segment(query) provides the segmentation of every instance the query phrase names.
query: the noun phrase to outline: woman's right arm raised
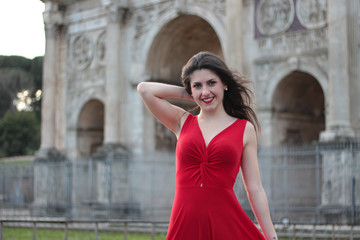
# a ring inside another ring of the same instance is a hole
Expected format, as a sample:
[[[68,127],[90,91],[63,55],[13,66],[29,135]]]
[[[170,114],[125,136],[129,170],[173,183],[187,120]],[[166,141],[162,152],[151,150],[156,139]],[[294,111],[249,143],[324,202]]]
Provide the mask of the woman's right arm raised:
[[[185,88],[173,85],[166,84],[153,82],[142,82],[137,86],[137,90],[146,106],[153,115],[168,128],[176,134],[179,132],[181,125],[181,118],[185,115],[186,111],[183,109],[172,104],[168,102],[165,98],[172,98],[190,100],[194,99],[186,92]]]

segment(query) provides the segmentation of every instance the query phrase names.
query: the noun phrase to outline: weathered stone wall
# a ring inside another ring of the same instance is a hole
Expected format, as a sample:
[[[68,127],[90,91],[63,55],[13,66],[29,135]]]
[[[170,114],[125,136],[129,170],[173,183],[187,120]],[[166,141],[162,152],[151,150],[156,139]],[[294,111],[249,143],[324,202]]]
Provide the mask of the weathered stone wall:
[[[137,84],[142,81],[160,81],[179,85],[181,68],[191,55],[204,50],[211,51],[221,56],[232,68],[237,69],[254,81],[253,89],[256,95],[255,108],[262,126],[261,146],[295,143],[308,143],[319,140],[325,141],[355,137],[360,135],[360,111],[358,107],[360,100],[359,67],[360,55],[359,44],[360,15],[356,10],[359,6],[358,0],[287,0],[283,1],[245,0],[171,0],[167,1],[115,0],[52,1],[47,0],[44,16],[47,43],[45,58],[42,139],[40,154],[45,155],[55,149],[74,162],[87,158],[102,146],[123,146],[131,152],[133,159],[141,159],[145,162],[152,158],[150,166],[159,166],[158,180],[154,178],[156,189],[149,183],[146,171],[142,176],[128,175],[125,180],[120,175],[116,180],[128,184],[134,191],[131,201],[139,205],[141,211],[154,203],[144,196],[158,191],[160,197],[155,201],[160,205],[171,200],[173,192],[171,182],[175,175],[170,173],[174,167],[174,147],[176,140],[171,132],[157,123],[145,108],[136,91]],[[143,171],[136,161],[130,161],[126,167],[119,163],[116,168],[134,173]],[[128,195],[122,195],[124,185],[114,185],[111,201],[116,202]],[[100,202],[109,201],[109,197],[99,189],[94,189],[94,198]],[[80,193],[73,189],[72,204],[79,204]],[[155,164],[158,155],[163,159],[173,159],[165,164]],[[107,171],[101,164],[97,166],[98,173]],[[95,186],[100,186],[103,180],[94,178]],[[175,102],[180,106],[188,108],[192,104]],[[296,182],[300,181],[305,175],[296,177]],[[41,193],[36,201],[41,202]],[[74,168],[73,176],[78,172]]]

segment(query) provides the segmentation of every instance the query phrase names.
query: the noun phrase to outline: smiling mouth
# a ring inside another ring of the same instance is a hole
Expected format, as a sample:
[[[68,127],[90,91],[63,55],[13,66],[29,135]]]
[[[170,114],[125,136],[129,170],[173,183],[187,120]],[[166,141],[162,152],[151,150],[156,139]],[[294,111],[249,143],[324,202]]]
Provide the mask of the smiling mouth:
[[[206,98],[202,99],[203,102],[207,104],[211,103],[213,101],[214,97],[209,97],[211,98]]]

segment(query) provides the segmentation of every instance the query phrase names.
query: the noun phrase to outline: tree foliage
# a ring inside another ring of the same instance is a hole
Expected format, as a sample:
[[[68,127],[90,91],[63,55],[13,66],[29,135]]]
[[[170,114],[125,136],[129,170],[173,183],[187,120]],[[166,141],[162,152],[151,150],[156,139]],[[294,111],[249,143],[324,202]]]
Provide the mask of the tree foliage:
[[[41,103],[35,95],[35,92],[42,89],[42,73],[43,57],[37,57],[31,60],[18,56],[0,56],[0,156],[12,156],[32,153],[39,148],[40,140]],[[18,93],[25,90],[29,95],[31,112],[19,112],[14,104],[19,98]]]
[[[0,68],[19,68],[24,70],[25,71],[29,72],[31,68],[32,62],[32,60],[26,58],[21,56],[0,56]]]
[[[31,154],[35,152],[39,147],[40,143],[40,124],[34,112],[28,112],[24,111],[20,112],[12,112],[8,111],[3,118],[0,123],[0,152],[5,156],[15,156],[20,155]]]
[[[42,81],[43,63],[43,57],[35,57],[31,62],[31,66],[29,72],[33,75],[34,79],[35,89],[42,89]]]
[[[32,99],[36,99],[35,92],[42,89],[42,73],[43,57],[37,57],[31,60],[23,57],[17,56],[0,56],[0,96],[1,94],[0,103],[0,120],[4,115],[7,110],[16,111],[16,108],[13,103],[17,98],[17,94],[22,91],[27,90],[29,91],[29,97]],[[39,119],[41,118],[41,100],[39,101],[33,101],[30,106],[36,114]]]
[[[13,103],[16,98],[17,100],[17,93],[18,93],[24,90],[28,90],[33,93],[34,87],[34,77],[29,73],[19,68],[2,68],[0,71],[0,87],[2,95],[2,100],[0,100],[0,104],[3,108],[0,109],[0,119],[4,115],[6,111],[10,110],[12,111],[16,111],[15,105]]]
[[[34,100],[35,96],[35,94],[37,90],[41,90],[42,88],[42,83],[43,63],[43,57],[37,57],[33,59],[31,63],[31,67],[29,72],[33,75],[34,79],[34,91],[33,91],[31,96]],[[36,114],[39,120],[40,118],[41,120],[41,99],[38,101],[36,101],[32,102],[31,106],[33,110]]]

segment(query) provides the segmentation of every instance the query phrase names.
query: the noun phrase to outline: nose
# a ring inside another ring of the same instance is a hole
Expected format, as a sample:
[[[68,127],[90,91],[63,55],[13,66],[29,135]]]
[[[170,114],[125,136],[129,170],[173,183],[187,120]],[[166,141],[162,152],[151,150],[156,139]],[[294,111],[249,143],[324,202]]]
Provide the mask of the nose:
[[[205,96],[209,94],[210,92],[207,86],[204,86],[202,90],[202,95],[206,95]]]

